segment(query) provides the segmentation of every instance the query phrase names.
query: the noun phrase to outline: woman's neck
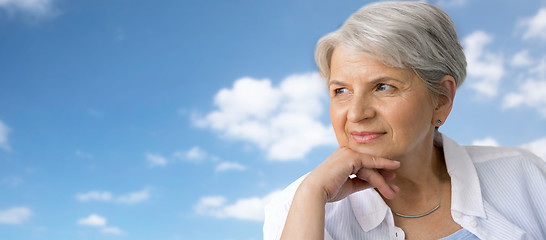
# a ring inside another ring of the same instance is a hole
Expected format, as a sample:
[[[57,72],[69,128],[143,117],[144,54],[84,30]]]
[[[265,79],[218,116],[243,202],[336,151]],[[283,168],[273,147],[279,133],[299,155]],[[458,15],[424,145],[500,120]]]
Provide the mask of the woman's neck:
[[[400,168],[395,171],[397,177],[391,181],[401,189],[395,198],[391,200],[385,199],[387,204],[396,212],[400,212],[410,214],[419,214],[429,210],[437,204],[441,194],[442,183],[449,179],[446,168],[442,148],[434,147],[431,140],[431,144],[420,149],[412,156],[405,156],[404,159],[400,159],[401,164]]]

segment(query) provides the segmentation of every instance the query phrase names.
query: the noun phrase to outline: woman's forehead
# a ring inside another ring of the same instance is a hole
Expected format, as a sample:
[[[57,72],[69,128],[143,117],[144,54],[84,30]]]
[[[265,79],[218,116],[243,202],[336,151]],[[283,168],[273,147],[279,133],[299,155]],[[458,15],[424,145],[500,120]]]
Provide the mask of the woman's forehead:
[[[331,60],[330,75],[329,80],[337,80],[342,81],[347,79],[345,78],[370,78],[375,79],[388,77],[396,79],[405,79],[414,75],[413,71],[406,69],[391,67],[378,60],[378,58],[366,53],[340,46],[334,50]]]

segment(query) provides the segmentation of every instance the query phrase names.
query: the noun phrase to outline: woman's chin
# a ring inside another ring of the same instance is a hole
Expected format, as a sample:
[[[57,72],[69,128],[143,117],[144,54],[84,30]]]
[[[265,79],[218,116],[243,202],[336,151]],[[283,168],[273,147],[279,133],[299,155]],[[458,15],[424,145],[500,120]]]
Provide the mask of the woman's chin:
[[[359,153],[366,154],[372,156],[390,159],[393,155],[394,153],[388,149],[382,149],[382,147],[378,147],[362,146],[356,145],[358,146],[350,146],[351,149]]]

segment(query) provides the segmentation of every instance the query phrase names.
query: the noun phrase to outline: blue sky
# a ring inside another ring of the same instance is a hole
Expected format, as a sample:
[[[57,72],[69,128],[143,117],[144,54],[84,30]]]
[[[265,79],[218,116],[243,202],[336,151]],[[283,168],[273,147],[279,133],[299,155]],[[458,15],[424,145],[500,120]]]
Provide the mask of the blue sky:
[[[113,0],[79,1],[54,0],[1,0],[0,8],[0,239],[167,239],[261,239],[264,204],[281,189],[316,166],[337,147],[328,116],[328,97],[313,60],[314,43],[323,35],[334,30],[366,1],[303,0],[255,1],[171,1]],[[443,8],[454,20],[469,63],[467,80],[458,91],[454,108],[442,131],[462,144],[473,144],[523,147],[546,159],[546,1],[439,0],[428,2]]]

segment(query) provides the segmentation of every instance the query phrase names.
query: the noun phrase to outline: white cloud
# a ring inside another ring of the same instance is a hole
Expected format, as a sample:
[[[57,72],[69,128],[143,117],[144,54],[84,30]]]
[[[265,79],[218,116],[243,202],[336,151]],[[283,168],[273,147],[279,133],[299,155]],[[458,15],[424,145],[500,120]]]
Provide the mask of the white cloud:
[[[88,216],[89,217],[79,219],[77,222],[78,225],[97,227],[101,227],[101,231],[103,234],[122,235],[123,231],[117,227],[107,226],[107,220],[106,218],[96,214],[92,214]]]
[[[208,196],[210,197],[205,197],[201,198],[198,204],[194,207],[197,212],[202,213],[206,212],[207,209],[214,208],[218,208],[224,205],[226,201],[225,197],[219,196]]]
[[[35,17],[46,17],[55,15],[55,10],[53,6],[53,0],[0,0],[0,8],[5,10],[11,14],[17,13],[21,13],[29,15]]]
[[[0,224],[20,224],[27,220],[31,217],[32,213],[31,209],[27,207],[14,207],[4,210],[0,210]]]
[[[486,46],[491,43],[493,39],[490,35],[483,31],[476,31],[463,39],[463,44],[468,65],[467,68],[468,78],[465,84],[477,91],[480,94],[486,97],[493,97],[497,95],[500,83],[505,71],[503,64],[503,57],[499,54],[494,54],[486,50]]]
[[[504,107],[508,108],[512,108],[520,106],[525,105],[529,107],[536,108],[543,117],[546,118],[546,81],[542,80],[528,79],[524,83],[520,85],[518,91],[507,94],[504,99]]]
[[[106,226],[106,224],[107,220],[105,218],[95,214],[91,214],[91,215],[85,218],[82,218],[77,221],[77,224],[81,225],[94,226]]]
[[[542,40],[546,40],[546,7],[542,7],[544,8],[539,9],[538,13],[534,16],[530,18],[522,20],[522,24],[526,29],[526,30],[523,36],[524,39],[538,38]]]
[[[146,201],[150,198],[150,193],[148,189],[146,189],[139,191],[130,193],[128,194],[122,195],[116,198],[116,202],[127,204],[132,204],[141,202]]]
[[[527,67],[533,64],[533,59],[530,57],[528,49],[524,49],[514,55],[511,61],[511,65],[518,67]]]
[[[149,200],[150,196],[150,189],[142,189],[144,190],[129,193],[122,195],[116,196],[108,191],[93,191],[85,193],[81,193],[76,195],[76,199],[81,202],[97,201],[108,202],[113,202],[125,204],[133,204]]]
[[[322,124],[319,119],[324,108],[324,101],[328,98],[324,81],[317,72],[308,74],[292,75],[287,77],[277,86],[273,86],[268,79],[258,80],[250,78],[243,78],[236,80],[232,88],[220,90],[214,98],[214,102],[218,109],[209,113],[205,117],[193,116],[194,124],[201,127],[207,127],[220,132],[225,137],[232,139],[250,142],[266,152],[269,159],[276,160],[291,160],[303,158],[312,148],[320,146],[335,146],[336,142],[333,131],[329,125]]]
[[[195,146],[186,153],[186,157],[190,159],[201,159],[205,157],[206,157],[207,154],[197,146]]]
[[[111,201],[113,198],[112,194],[110,192],[104,191],[92,191],[90,192],[79,194],[76,195],[76,199],[81,202],[96,201]]]
[[[7,176],[3,177],[0,181],[0,185],[7,185],[13,187],[19,186],[20,185],[24,183],[24,181],[21,177],[11,175],[13,176]]]
[[[472,143],[472,145],[481,146],[500,146],[497,140],[491,137],[485,137],[487,138],[476,140],[475,139]]]
[[[10,146],[8,142],[8,135],[11,130],[10,129],[7,125],[0,120],[0,149],[5,149],[3,150],[9,151],[10,150]]]
[[[173,154],[174,157],[182,160],[183,161],[196,162],[200,162],[205,159],[208,155],[206,151],[202,150],[199,146],[195,146],[190,149],[186,151],[178,151],[174,153]]]
[[[520,74],[517,88],[504,96],[503,103],[503,108],[515,108],[523,106],[534,109],[544,118],[546,118],[546,57],[542,56],[542,59],[536,61],[531,58],[528,50],[522,50],[513,57],[512,64],[515,66],[527,67],[527,71]],[[537,38],[542,40],[546,40],[546,7],[541,7],[535,16],[525,19],[520,22],[525,29],[523,36],[523,39]]]
[[[105,234],[122,235],[123,233],[124,232],[120,229],[116,227],[106,227],[102,229],[101,232]]]
[[[520,146],[521,147],[533,153],[541,158],[546,161],[546,137],[535,140],[529,143],[526,143]]]
[[[503,103],[503,108],[513,108],[523,106],[525,106],[536,109],[545,119],[546,117],[546,56],[533,68],[526,74],[525,80],[518,85],[518,89],[505,95]]]
[[[168,162],[166,158],[160,155],[156,154],[147,153],[146,155],[146,159],[148,162],[150,167],[162,166],[166,166]]]
[[[246,168],[245,166],[238,163],[232,162],[222,162],[216,166],[216,172],[228,171],[233,170],[238,171],[242,171],[246,170]]]
[[[227,200],[221,196],[203,197],[194,207],[194,209],[198,214],[210,216],[217,218],[232,218],[256,221],[264,221],[264,206],[282,191],[275,191],[262,198],[256,197],[241,199],[230,205],[226,204]]]

